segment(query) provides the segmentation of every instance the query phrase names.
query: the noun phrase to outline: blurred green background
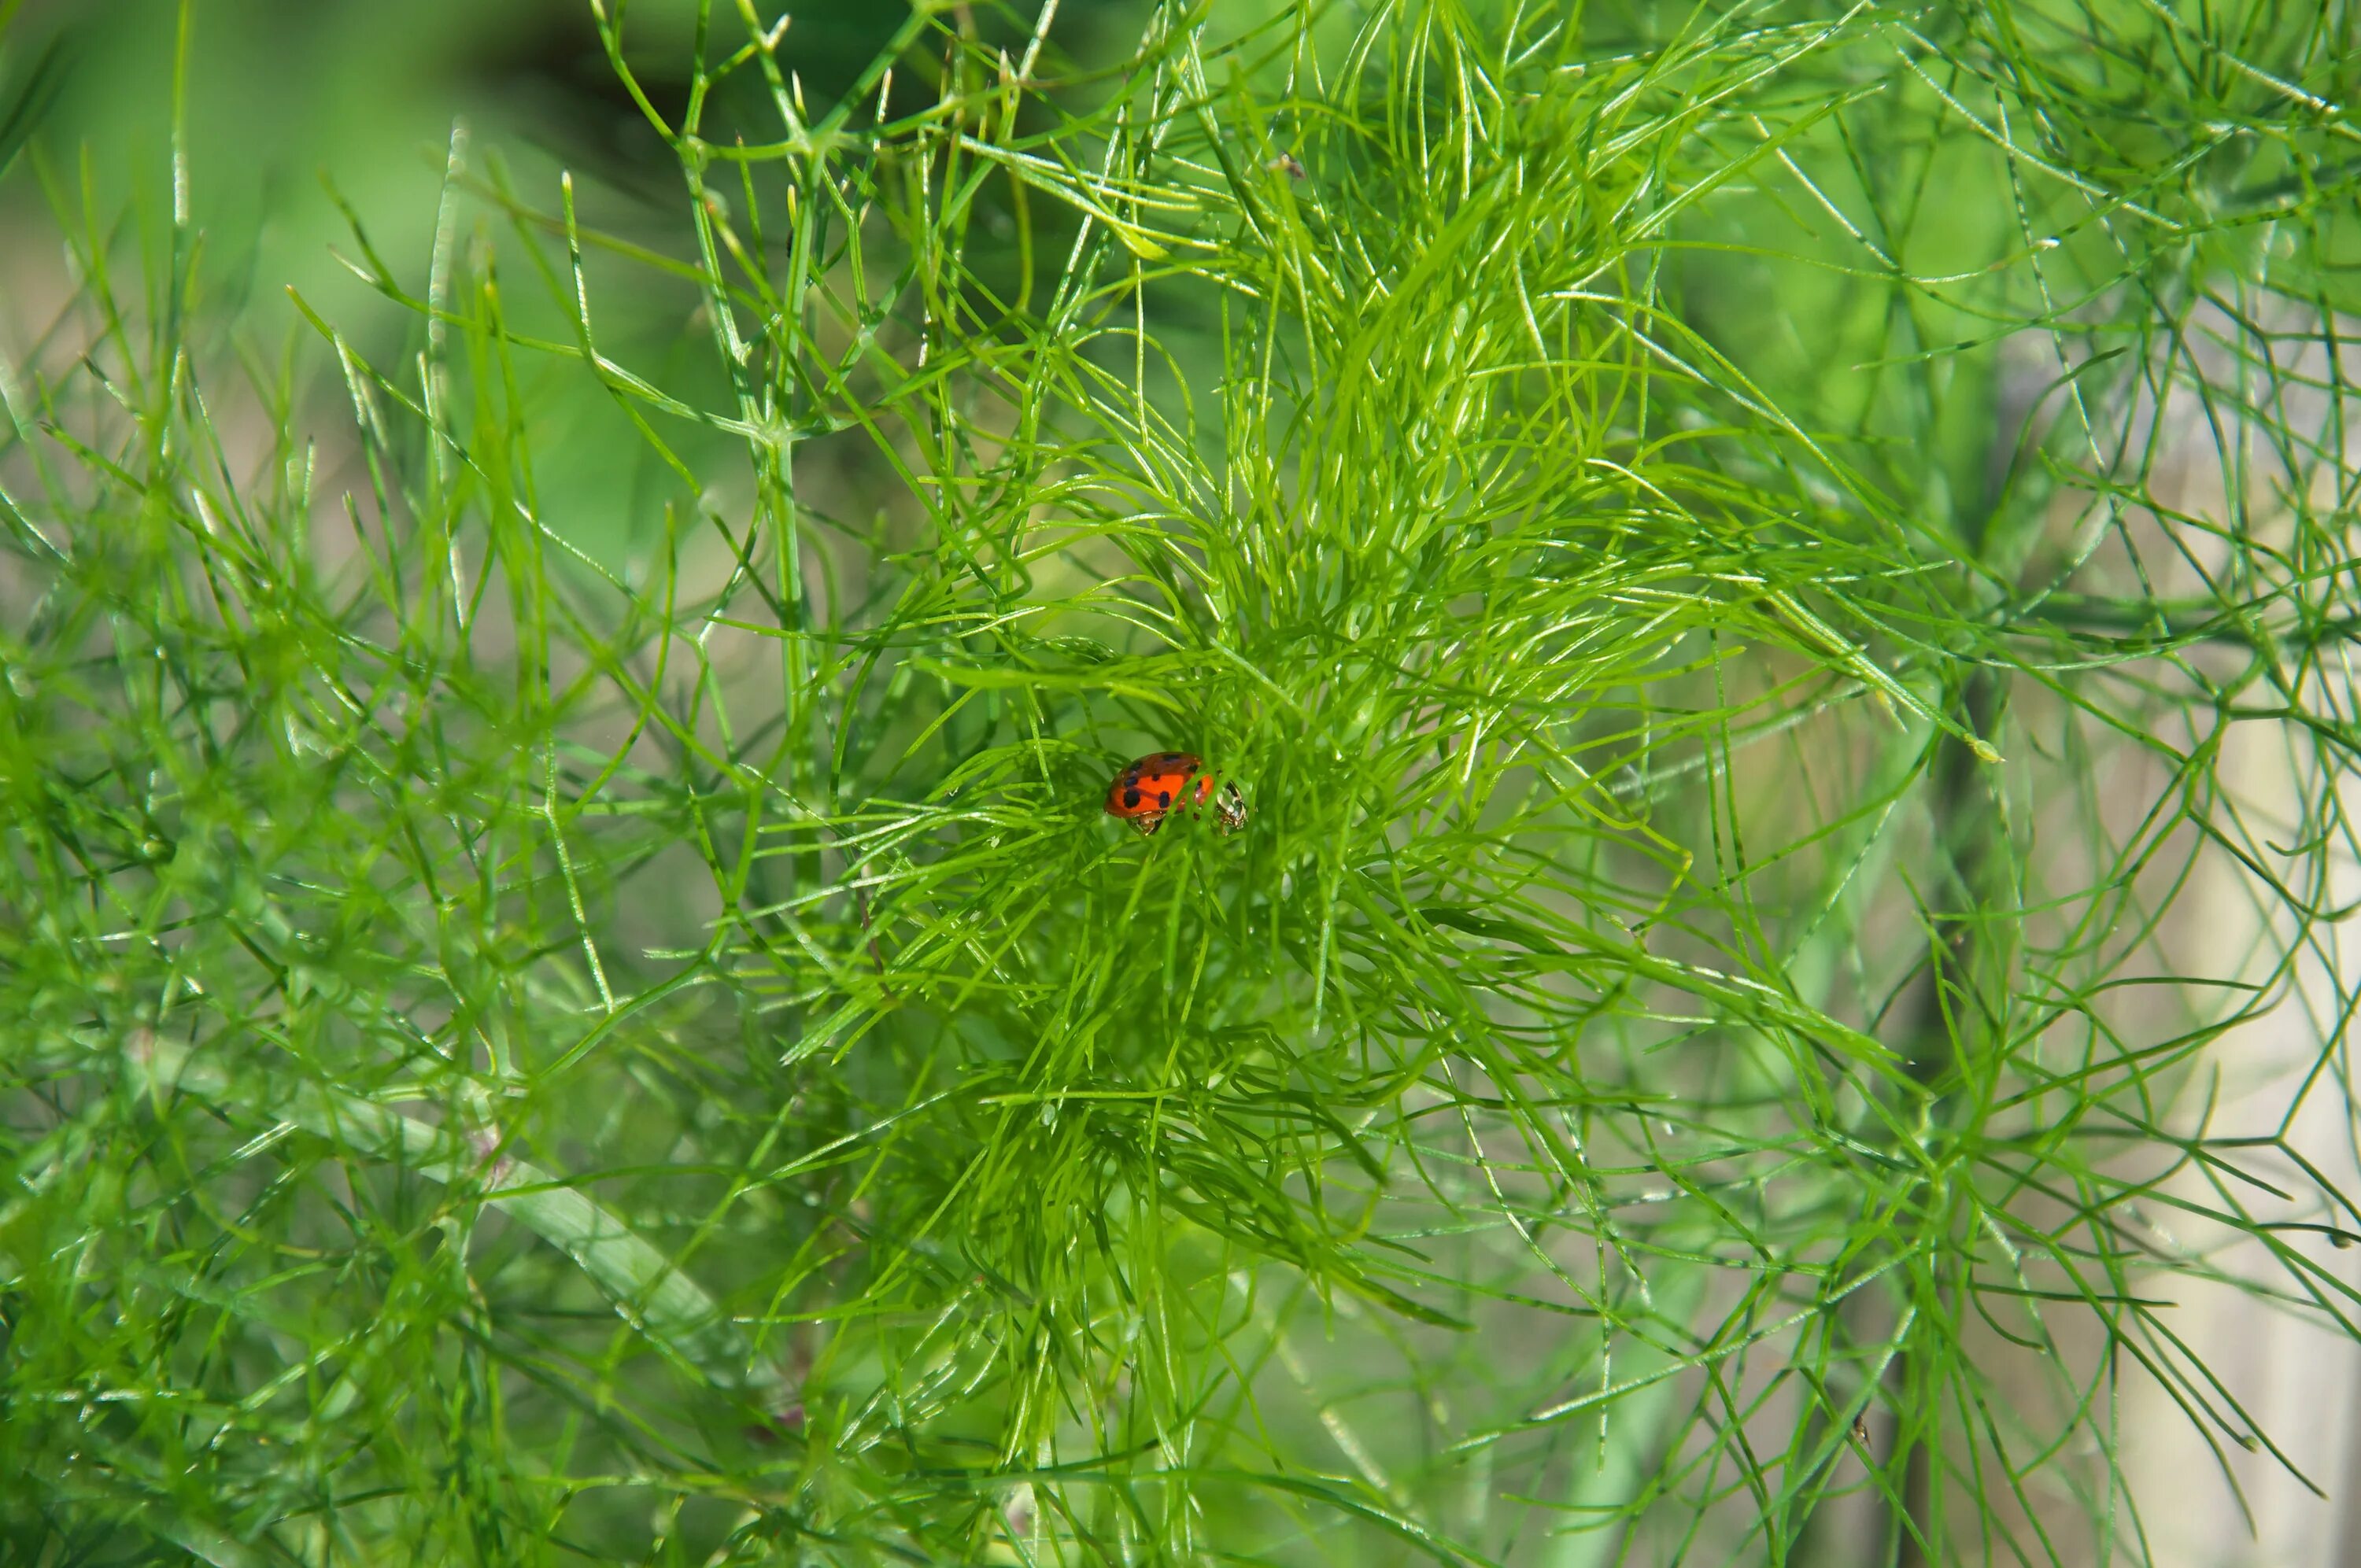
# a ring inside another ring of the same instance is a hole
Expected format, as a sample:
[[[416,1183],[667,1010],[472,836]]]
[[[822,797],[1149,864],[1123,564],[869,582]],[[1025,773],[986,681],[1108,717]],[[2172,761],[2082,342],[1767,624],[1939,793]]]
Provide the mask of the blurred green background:
[[[423,297],[456,132],[461,135],[466,193],[450,205],[462,244],[478,228],[510,270],[525,275],[527,263],[481,186],[496,180],[541,214],[559,211],[561,175],[571,174],[582,227],[686,258],[686,196],[676,162],[628,94],[603,52],[588,0],[200,0],[189,45],[186,125],[192,214],[202,237],[194,320],[200,341],[218,350],[265,352],[312,334],[286,297],[291,288],[377,365],[416,352],[419,320],[355,275],[356,223],[405,288]],[[170,194],[170,136],[178,0],[25,0],[0,6],[8,92],[38,113],[35,141],[0,184],[0,332],[41,332],[70,294],[68,260],[51,236],[54,209],[73,223],[138,224],[151,266],[160,254]],[[541,445],[570,455],[564,469],[539,475],[552,525],[618,569],[658,529],[668,475],[608,397],[569,364],[525,359]],[[694,288],[631,266],[602,291],[591,258],[601,349],[708,407],[725,394]],[[833,101],[877,55],[907,13],[900,5],[841,5],[798,9],[778,55],[815,105]],[[697,0],[639,0],[627,7],[626,60],[658,112],[676,116],[688,91]],[[1066,0],[1057,10],[1056,42],[1071,56],[1123,46],[1138,7],[1128,0]],[[707,111],[709,135],[775,136],[775,116],[742,80]],[[565,340],[573,331],[536,281],[505,291],[524,327]],[[335,419],[346,396],[313,342],[299,348],[312,394]],[[710,433],[672,430],[687,457],[713,450]],[[717,6],[717,37],[742,36],[733,7]],[[996,13],[975,18],[983,33],[1022,37]],[[895,108],[921,88],[904,73]]]
[[[320,180],[327,174],[365,221],[383,253],[424,263],[454,120],[465,120],[478,147],[507,157],[522,187],[546,193],[561,166],[571,170],[607,224],[678,200],[677,169],[605,60],[587,0],[408,0],[390,5],[354,0],[215,0],[196,6],[189,70],[188,120],[194,215],[210,238],[214,286],[246,289],[249,303],[288,283],[337,305],[370,298],[326,253],[347,231]],[[161,195],[178,6],[174,0],[26,0],[9,34],[20,61],[57,46],[63,81],[45,126],[51,148],[89,148],[101,211],[113,211],[126,194]],[[902,18],[898,5],[813,7],[795,20],[780,55],[816,99],[851,81]],[[630,62],[659,109],[675,110],[686,91],[696,0],[642,0],[629,8]],[[5,195],[12,223],[39,196],[20,175]],[[1069,5],[1064,38],[1098,5]],[[668,237],[677,225],[639,225]]]

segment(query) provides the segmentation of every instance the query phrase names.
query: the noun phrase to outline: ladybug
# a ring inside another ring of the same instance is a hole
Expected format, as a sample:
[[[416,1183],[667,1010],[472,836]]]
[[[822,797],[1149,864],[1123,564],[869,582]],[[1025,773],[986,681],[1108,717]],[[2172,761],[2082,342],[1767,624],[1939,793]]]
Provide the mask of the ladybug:
[[[1235,783],[1217,782],[1197,756],[1184,752],[1164,751],[1138,758],[1117,773],[1108,787],[1104,808],[1107,813],[1128,821],[1143,835],[1153,835],[1171,811],[1209,805],[1224,834],[1244,826],[1247,814],[1244,798]]]

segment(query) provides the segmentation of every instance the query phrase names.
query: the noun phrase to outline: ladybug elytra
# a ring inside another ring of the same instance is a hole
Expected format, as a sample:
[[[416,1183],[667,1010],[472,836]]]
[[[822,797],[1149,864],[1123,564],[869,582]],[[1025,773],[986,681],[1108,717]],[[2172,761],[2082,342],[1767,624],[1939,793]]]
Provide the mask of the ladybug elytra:
[[[1116,774],[1108,788],[1104,809],[1108,814],[1126,820],[1144,836],[1155,833],[1170,812],[1209,805],[1224,834],[1243,827],[1247,814],[1244,798],[1235,783],[1218,782],[1198,757],[1185,752],[1165,751],[1138,758]]]

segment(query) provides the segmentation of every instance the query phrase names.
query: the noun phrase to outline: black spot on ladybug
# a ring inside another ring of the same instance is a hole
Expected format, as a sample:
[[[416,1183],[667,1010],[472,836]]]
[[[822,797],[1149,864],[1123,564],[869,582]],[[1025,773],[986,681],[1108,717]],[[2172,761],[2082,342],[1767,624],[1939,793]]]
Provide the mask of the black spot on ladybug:
[[[1124,803],[1126,808],[1137,808],[1140,804],[1142,797],[1141,792],[1137,788],[1126,788],[1124,796]]]
[[[1172,796],[1170,790],[1163,790],[1159,792],[1159,806],[1168,808],[1170,805]]]

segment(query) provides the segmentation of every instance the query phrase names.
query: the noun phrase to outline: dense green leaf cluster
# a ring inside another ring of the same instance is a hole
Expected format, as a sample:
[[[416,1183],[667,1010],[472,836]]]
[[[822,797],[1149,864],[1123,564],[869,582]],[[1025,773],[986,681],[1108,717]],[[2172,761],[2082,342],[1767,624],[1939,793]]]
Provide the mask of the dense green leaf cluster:
[[[0,369],[0,1530],[27,1562],[123,1561],[163,1542],[209,1563],[2147,1562],[2120,1455],[2123,1390],[2160,1386],[2220,1447],[2280,1452],[2164,1310],[2175,1289],[2229,1288],[2353,1338],[2351,1148],[2298,1129],[2346,1094],[2354,530],[2355,12],[2319,4],[1755,7],[1143,3],[1129,43],[1071,48],[1058,12],[922,5],[838,100],[808,102],[784,21],[700,0],[683,101],[644,89],[626,6],[597,12],[611,69],[682,170],[675,245],[625,240],[457,135],[431,256],[380,256],[356,218],[350,266],[412,323],[391,354],[314,309],[275,365],[214,335],[181,148],[170,218],[118,230],[37,143],[77,287]],[[1124,761],[1191,750],[1245,792],[1245,832],[1181,816],[1143,839],[1100,811]],[[663,320],[695,353],[637,363],[602,326]]]

